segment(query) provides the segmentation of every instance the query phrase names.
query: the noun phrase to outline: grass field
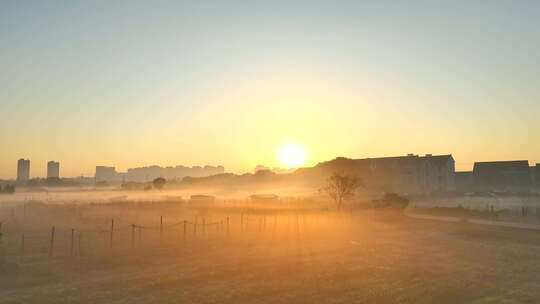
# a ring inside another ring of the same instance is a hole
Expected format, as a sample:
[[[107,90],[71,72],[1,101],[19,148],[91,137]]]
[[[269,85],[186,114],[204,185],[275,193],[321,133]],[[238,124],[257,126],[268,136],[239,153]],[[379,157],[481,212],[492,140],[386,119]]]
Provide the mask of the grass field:
[[[109,248],[107,234],[83,245],[82,255],[71,257],[65,244],[57,248],[53,258],[46,257],[47,232],[43,238],[43,248],[19,257],[14,251],[5,260],[0,279],[0,303],[537,303],[540,299],[540,234],[534,231],[422,220],[409,219],[396,212],[364,210],[348,213],[269,211],[262,213],[242,215],[234,210],[206,211],[206,216],[216,219],[230,218],[230,229],[209,226],[204,233],[199,229],[195,235],[190,227],[184,240],[183,231],[166,230],[162,236],[155,230],[144,231],[140,239],[136,232],[132,249],[130,229],[118,229],[113,249]],[[4,245],[17,243],[6,237]],[[240,225],[240,215],[247,227]]]

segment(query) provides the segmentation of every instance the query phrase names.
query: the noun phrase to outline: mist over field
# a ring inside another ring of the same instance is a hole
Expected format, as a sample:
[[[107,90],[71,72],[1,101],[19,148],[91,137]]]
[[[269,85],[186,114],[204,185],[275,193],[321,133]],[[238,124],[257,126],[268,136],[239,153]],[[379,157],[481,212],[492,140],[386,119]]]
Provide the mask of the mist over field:
[[[156,0],[40,1],[0,1],[0,304],[119,303],[297,304],[302,303],[447,304],[540,303],[540,118],[540,0],[439,0],[368,0],[178,1]]]
[[[137,195],[115,201],[88,203],[84,199],[110,198],[114,191],[101,191],[92,194],[81,192],[63,193],[70,199],[78,198],[78,204],[30,201],[2,205],[2,257],[0,299],[6,303],[47,303],[98,302],[117,303],[194,302],[201,303],[230,302],[240,303],[321,302],[343,303],[360,301],[371,302],[457,303],[528,302],[538,297],[535,279],[539,263],[536,249],[540,242],[537,231],[432,220],[420,220],[403,216],[402,210],[393,208],[375,209],[365,203],[347,207],[346,212],[337,212],[330,200],[287,199],[271,202],[252,201],[248,199],[190,200],[181,201],[171,197],[187,192],[171,191]]]
[[[279,174],[266,168],[246,174],[221,173],[205,176],[166,179],[159,177],[147,182],[119,180],[114,174],[104,180],[97,174],[93,181],[78,179],[32,179],[25,183],[19,181],[14,192],[2,192],[0,203],[0,303],[153,303],[214,302],[257,303],[352,303],[453,303],[534,302],[540,295],[535,277],[540,264],[536,251],[540,245],[540,197],[536,188],[504,179],[485,184],[480,173],[469,183],[456,182],[452,155],[409,155],[389,158],[363,159],[340,158]],[[415,179],[402,174],[417,168]],[[507,189],[486,191],[485,187],[494,185]],[[438,172],[435,179],[429,177],[431,172]]]

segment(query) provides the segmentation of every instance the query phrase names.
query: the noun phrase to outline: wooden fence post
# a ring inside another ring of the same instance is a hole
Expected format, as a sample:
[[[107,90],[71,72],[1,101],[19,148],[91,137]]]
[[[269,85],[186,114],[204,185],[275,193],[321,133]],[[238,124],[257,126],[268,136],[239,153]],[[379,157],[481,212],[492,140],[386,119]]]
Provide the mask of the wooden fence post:
[[[55,226],[52,226],[50,242],[49,253],[49,257],[52,257],[53,255],[54,247],[55,231]]]
[[[72,227],[71,232],[71,237],[70,252],[70,256],[73,257],[74,251],[74,231],[75,231]]]
[[[114,219],[112,219],[111,222],[110,238],[110,247],[112,250],[113,245],[113,241],[114,229]]]
[[[131,247],[133,250],[135,243],[135,228],[136,228],[135,224],[132,224],[131,227],[132,228],[131,235]]]
[[[26,235],[22,234],[21,241],[21,254],[24,254],[25,252],[25,236]]]
[[[241,224],[241,232],[243,232],[243,213],[241,213],[241,222],[240,220]]]
[[[160,216],[160,243],[162,242],[163,238],[163,216]]]
[[[183,222],[183,238],[184,242],[186,240],[186,236],[187,222],[185,219]]]
[[[226,226],[227,232],[228,235],[229,233],[229,218],[228,216],[226,220],[227,228]]]
[[[206,223],[205,218],[203,218],[202,223],[203,231],[203,235],[207,234],[206,233]]]

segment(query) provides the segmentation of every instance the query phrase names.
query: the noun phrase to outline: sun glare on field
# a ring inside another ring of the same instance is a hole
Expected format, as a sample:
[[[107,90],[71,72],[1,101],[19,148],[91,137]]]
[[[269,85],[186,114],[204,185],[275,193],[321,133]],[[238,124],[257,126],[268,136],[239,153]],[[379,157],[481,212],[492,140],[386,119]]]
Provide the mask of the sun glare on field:
[[[279,149],[278,154],[278,158],[281,163],[282,164],[288,167],[295,167],[301,165],[305,162],[306,158],[306,152],[304,147],[300,145],[296,144],[285,144]]]

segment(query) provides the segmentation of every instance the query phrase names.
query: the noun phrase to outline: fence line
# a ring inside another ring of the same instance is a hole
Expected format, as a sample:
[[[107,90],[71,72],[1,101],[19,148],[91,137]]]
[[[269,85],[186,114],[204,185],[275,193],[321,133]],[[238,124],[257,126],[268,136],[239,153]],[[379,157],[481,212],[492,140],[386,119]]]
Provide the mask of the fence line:
[[[204,217],[196,217],[194,222],[186,219],[168,223],[163,216],[159,216],[159,225],[128,224],[116,218],[110,219],[108,228],[98,225],[93,229],[83,229],[79,227],[60,227],[52,225],[48,234],[39,232],[33,233],[23,230],[18,237],[14,236],[16,246],[15,251],[21,256],[40,254],[42,249],[46,250],[45,255],[50,259],[62,256],[79,257],[90,254],[94,255],[100,252],[113,254],[115,249],[123,248],[122,243],[133,249],[141,245],[143,230],[148,232],[155,231],[150,239],[155,241],[159,230],[159,243],[164,245],[165,237],[170,231],[178,231],[178,239],[186,243],[191,228],[193,236],[197,236],[197,234],[206,235],[209,229],[227,235],[231,232],[231,220],[230,216],[209,220]],[[267,230],[268,214],[248,214],[240,213],[239,233],[246,233],[250,230],[262,232]],[[3,242],[6,238],[4,221],[0,221],[0,258],[5,258],[7,252]],[[286,216],[287,232],[291,223],[291,214],[279,215],[274,214],[273,231],[277,229],[278,223],[284,225],[284,221],[278,219]],[[299,224],[306,225],[305,217],[303,216],[301,224],[297,212],[294,216],[296,227],[296,231],[299,232]]]

